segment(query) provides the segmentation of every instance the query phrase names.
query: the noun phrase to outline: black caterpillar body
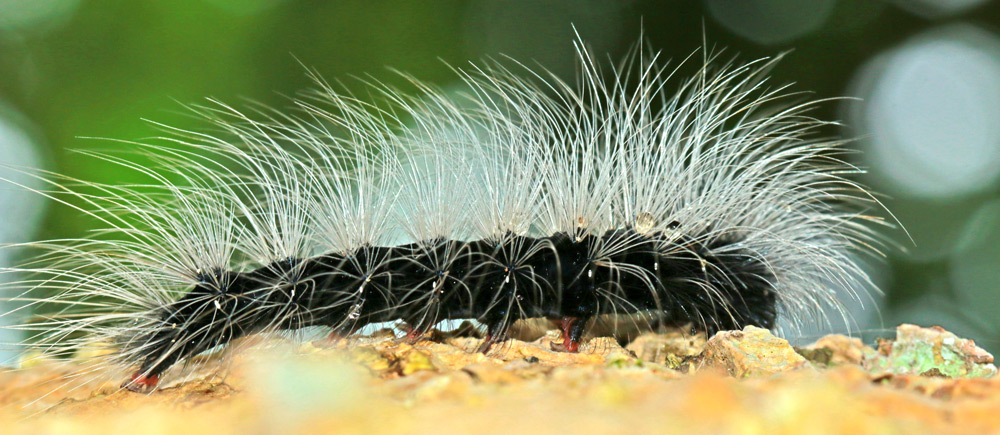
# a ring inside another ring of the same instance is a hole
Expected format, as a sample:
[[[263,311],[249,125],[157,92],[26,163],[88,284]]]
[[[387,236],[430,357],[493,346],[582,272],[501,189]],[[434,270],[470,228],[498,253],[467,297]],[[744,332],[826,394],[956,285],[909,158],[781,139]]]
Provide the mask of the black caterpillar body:
[[[311,326],[327,326],[348,334],[372,323],[403,319],[418,336],[442,320],[475,319],[487,326],[487,337],[479,350],[486,353],[518,319],[542,317],[560,319],[566,327],[565,345],[567,351],[576,351],[587,321],[597,315],[653,312],[662,323],[677,326],[690,324],[707,333],[750,326],[773,328],[777,313],[777,302],[766,267],[748,254],[714,256],[716,246],[703,246],[695,240],[672,240],[659,233],[648,238],[630,229],[611,231],[599,238],[589,234],[578,238],[564,233],[541,239],[526,237],[512,243],[529,247],[534,253],[515,264],[504,259],[503,246],[493,242],[439,241],[428,251],[415,244],[392,247],[364,247],[348,256],[329,254],[306,259],[286,259],[246,273],[219,271],[202,279],[214,285],[196,286],[187,296],[162,309],[162,328],[156,336],[139,338],[140,345],[159,344],[141,350],[146,356],[133,379],[156,379],[176,361],[266,329],[298,329]],[[653,286],[638,277],[595,266],[589,251],[593,243],[608,243],[615,239],[638,239],[630,248],[603,261],[643,268]],[[660,243],[676,244],[675,254],[664,256],[653,245]],[[707,295],[695,281],[711,282],[719,291],[718,295]],[[359,266],[371,258],[382,266],[366,274]],[[598,300],[600,294],[614,294],[626,303]],[[187,336],[186,345],[175,349],[176,339]],[[200,302],[209,293],[215,293],[211,303]],[[442,269],[439,258],[452,258]],[[507,306],[505,301],[516,301],[518,308]],[[273,319],[285,319],[281,325],[273,325]],[[217,322],[219,315],[230,321]]]
[[[707,52],[697,73],[668,95],[667,84],[676,71],[640,50],[604,74],[587,51],[579,47],[580,81],[575,86],[526,67],[513,71],[495,63],[458,72],[467,92],[459,97],[419,83],[416,97],[373,83],[374,101],[360,100],[317,79],[319,90],[293,99],[293,109],[282,111],[252,105],[244,112],[218,102],[193,109],[210,124],[206,132],[165,128],[164,138],[122,144],[144,153],[153,163],[141,164],[117,154],[88,154],[135,171],[150,180],[147,184],[120,186],[85,182],[44,172],[34,174],[51,188],[35,191],[103,223],[96,237],[42,241],[28,245],[43,252],[22,266],[1,271],[19,275],[5,287],[37,315],[12,327],[31,333],[22,346],[43,356],[73,357],[82,349],[100,348],[87,370],[123,368],[134,374],[122,386],[135,391],[152,390],[176,365],[199,362],[195,356],[252,334],[325,327],[335,336],[348,336],[373,324],[403,321],[413,341],[446,320],[473,319],[486,331],[478,351],[491,352],[517,320],[545,318],[560,323],[564,351],[575,352],[593,318],[626,314],[648,325],[685,326],[709,333],[751,325],[781,330],[805,321],[825,322],[829,313],[847,318],[841,302],[877,291],[860,266],[858,254],[877,254],[883,239],[870,227],[883,221],[867,211],[882,205],[848,176],[862,172],[841,159],[844,141],[816,136],[816,130],[833,124],[807,115],[818,102],[795,103],[784,86],[769,85],[766,73],[777,59],[735,65]]]

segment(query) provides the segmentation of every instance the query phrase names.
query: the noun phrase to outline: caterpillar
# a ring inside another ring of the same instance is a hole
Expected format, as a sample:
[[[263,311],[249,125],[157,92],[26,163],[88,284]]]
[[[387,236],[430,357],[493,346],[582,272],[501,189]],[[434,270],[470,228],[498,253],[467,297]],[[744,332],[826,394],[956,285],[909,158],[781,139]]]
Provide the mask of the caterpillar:
[[[205,122],[198,132],[154,123],[163,134],[147,141],[120,141],[117,153],[82,153],[135,172],[147,182],[125,185],[94,183],[44,171],[31,172],[45,187],[34,191],[99,223],[102,229],[85,238],[42,241],[13,247],[39,251],[24,264],[2,271],[22,277],[4,286],[23,304],[5,315],[34,311],[33,318],[14,327],[29,333],[23,345],[49,356],[67,356],[86,346],[105,346],[99,367],[126,367],[132,374],[121,386],[137,392],[154,390],[171,367],[248,335],[323,326],[337,336],[349,336],[372,324],[402,320],[408,328],[407,339],[415,340],[444,320],[473,319],[485,330],[479,352],[491,352],[519,319],[547,318],[559,323],[563,336],[560,350],[575,353],[591,320],[605,315],[640,315],[657,325],[686,326],[709,333],[752,325],[774,329],[780,315],[795,321],[841,307],[837,287],[857,296],[877,291],[858,265],[857,254],[877,254],[882,242],[872,227],[885,222],[865,212],[882,204],[849,176],[863,172],[843,159],[846,142],[817,134],[829,123],[807,113],[821,103],[769,82],[768,73],[781,56],[743,63],[703,49],[700,68],[686,81],[675,78],[694,55],[672,66],[653,51],[635,48],[620,63],[601,63],[577,40],[579,72],[574,84],[522,63],[490,61],[454,69],[466,92],[450,94],[402,73],[418,92],[405,92],[372,79],[361,79],[369,94],[363,99],[309,72],[317,88],[292,97],[290,107],[278,110],[249,102],[242,109],[215,100],[188,108]]]

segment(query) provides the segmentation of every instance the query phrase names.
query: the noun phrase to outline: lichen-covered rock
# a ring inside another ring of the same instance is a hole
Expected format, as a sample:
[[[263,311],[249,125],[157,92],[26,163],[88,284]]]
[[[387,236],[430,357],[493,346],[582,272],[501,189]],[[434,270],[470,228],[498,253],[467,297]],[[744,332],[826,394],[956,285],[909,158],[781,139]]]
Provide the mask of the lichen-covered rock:
[[[716,367],[725,369],[730,375],[737,377],[745,377],[766,376],[785,371],[809,367],[808,361],[794,350],[786,340],[774,336],[768,330],[752,326],[748,326],[741,331],[722,331],[709,339],[701,358],[701,367]]]
[[[998,369],[993,365],[993,356],[975,345],[974,341],[960,338],[938,326],[926,328],[908,324],[898,326],[896,340],[884,340],[880,342],[878,352],[864,359],[863,364],[866,368],[874,373],[923,375],[932,376],[985,378],[995,375]]]

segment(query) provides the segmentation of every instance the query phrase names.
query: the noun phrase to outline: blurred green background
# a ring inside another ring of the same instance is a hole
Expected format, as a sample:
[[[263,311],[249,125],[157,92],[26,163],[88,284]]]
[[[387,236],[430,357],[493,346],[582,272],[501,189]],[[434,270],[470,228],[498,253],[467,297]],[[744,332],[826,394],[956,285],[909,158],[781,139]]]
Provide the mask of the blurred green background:
[[[209,96],[233,103],[246,98],[281,107],[293,93],[312,86],[301,64],[316,68],[324,77],[361,88],[350,76],[370,74],[393,85],[403,82],[387,66],[446,88],[458,80],[449,67],[500,54],[537,62],[568,79],[574,74],[573,25],[596,52],[617,58],[636,42],[642,28],[651,45],[673,59],[682,59],[702,44],[703,33],[711,46],[722,47],[746,60],[795,49],[773,73],[777,82],[796,82],[795,89],[812,91],[815,98],[859,97],[826,104],[815,116],[846,123],[847,127],[830,133],[859,139],[854,162],[872,171],[863,181],[886,195],[885,202],[911,234],[914,244],[901,231],[889,232],[903,247],[868,268],[886,295],[875,297],[878,306],[853,307],[856,334],[884,335],[897,323],[940,324],[997,352],[1000,341],[1000,233],[1000,3],[984,0],[782,0],[570,1],[176,0],[155,2],[131,0],[0,0],[0,163],[43,167],[75,177],[107,183],[127,183],[134,175],[73,153],[69,149],[109,149],[119,145],[79,137],[140,139],[156,133],[141,117],[184,128],[199,127],[176,102],[195,103]],[[83,236],[87,223],[55,206],[42,213],[38,199],[3,188],[0,199],[6,211],[0,237],[7,241]]]

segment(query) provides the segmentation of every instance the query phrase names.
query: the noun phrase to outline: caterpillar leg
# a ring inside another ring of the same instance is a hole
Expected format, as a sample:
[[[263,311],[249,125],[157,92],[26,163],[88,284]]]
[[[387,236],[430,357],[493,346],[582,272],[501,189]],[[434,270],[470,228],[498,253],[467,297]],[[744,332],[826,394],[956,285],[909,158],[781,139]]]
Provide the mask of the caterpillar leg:
[[[579,346],[582,336],[584,328],[588,322],[590,318],[574,317],[563,317],[560,322],[563,341],[562,345],[552,344],[552,350],[575,353],[579,351]]]
[[[406,343],[411,345],[417,343],[426,333],[425,329],[418,327],[410,327],[404,337],[403,341]]]
[[[489,324],[487,332],[481,345],[477,348],[477,352],[487,354],[494,344],[505,341],[507,338],[507,330],[509,326],[508,320],[502,319]]]
[[[159,375],[144,375],[138,371],[132,374],[130,379],[123,382],[120,387],[136,393],[148,393],[154,390],[158,384],[159,380]]]
[[[501,340],[497,337],[490,334],[488,334],[484,337],[483,341],[476,351],[479,353],[485,354],[488,353],[492,346],[496,343]]]

